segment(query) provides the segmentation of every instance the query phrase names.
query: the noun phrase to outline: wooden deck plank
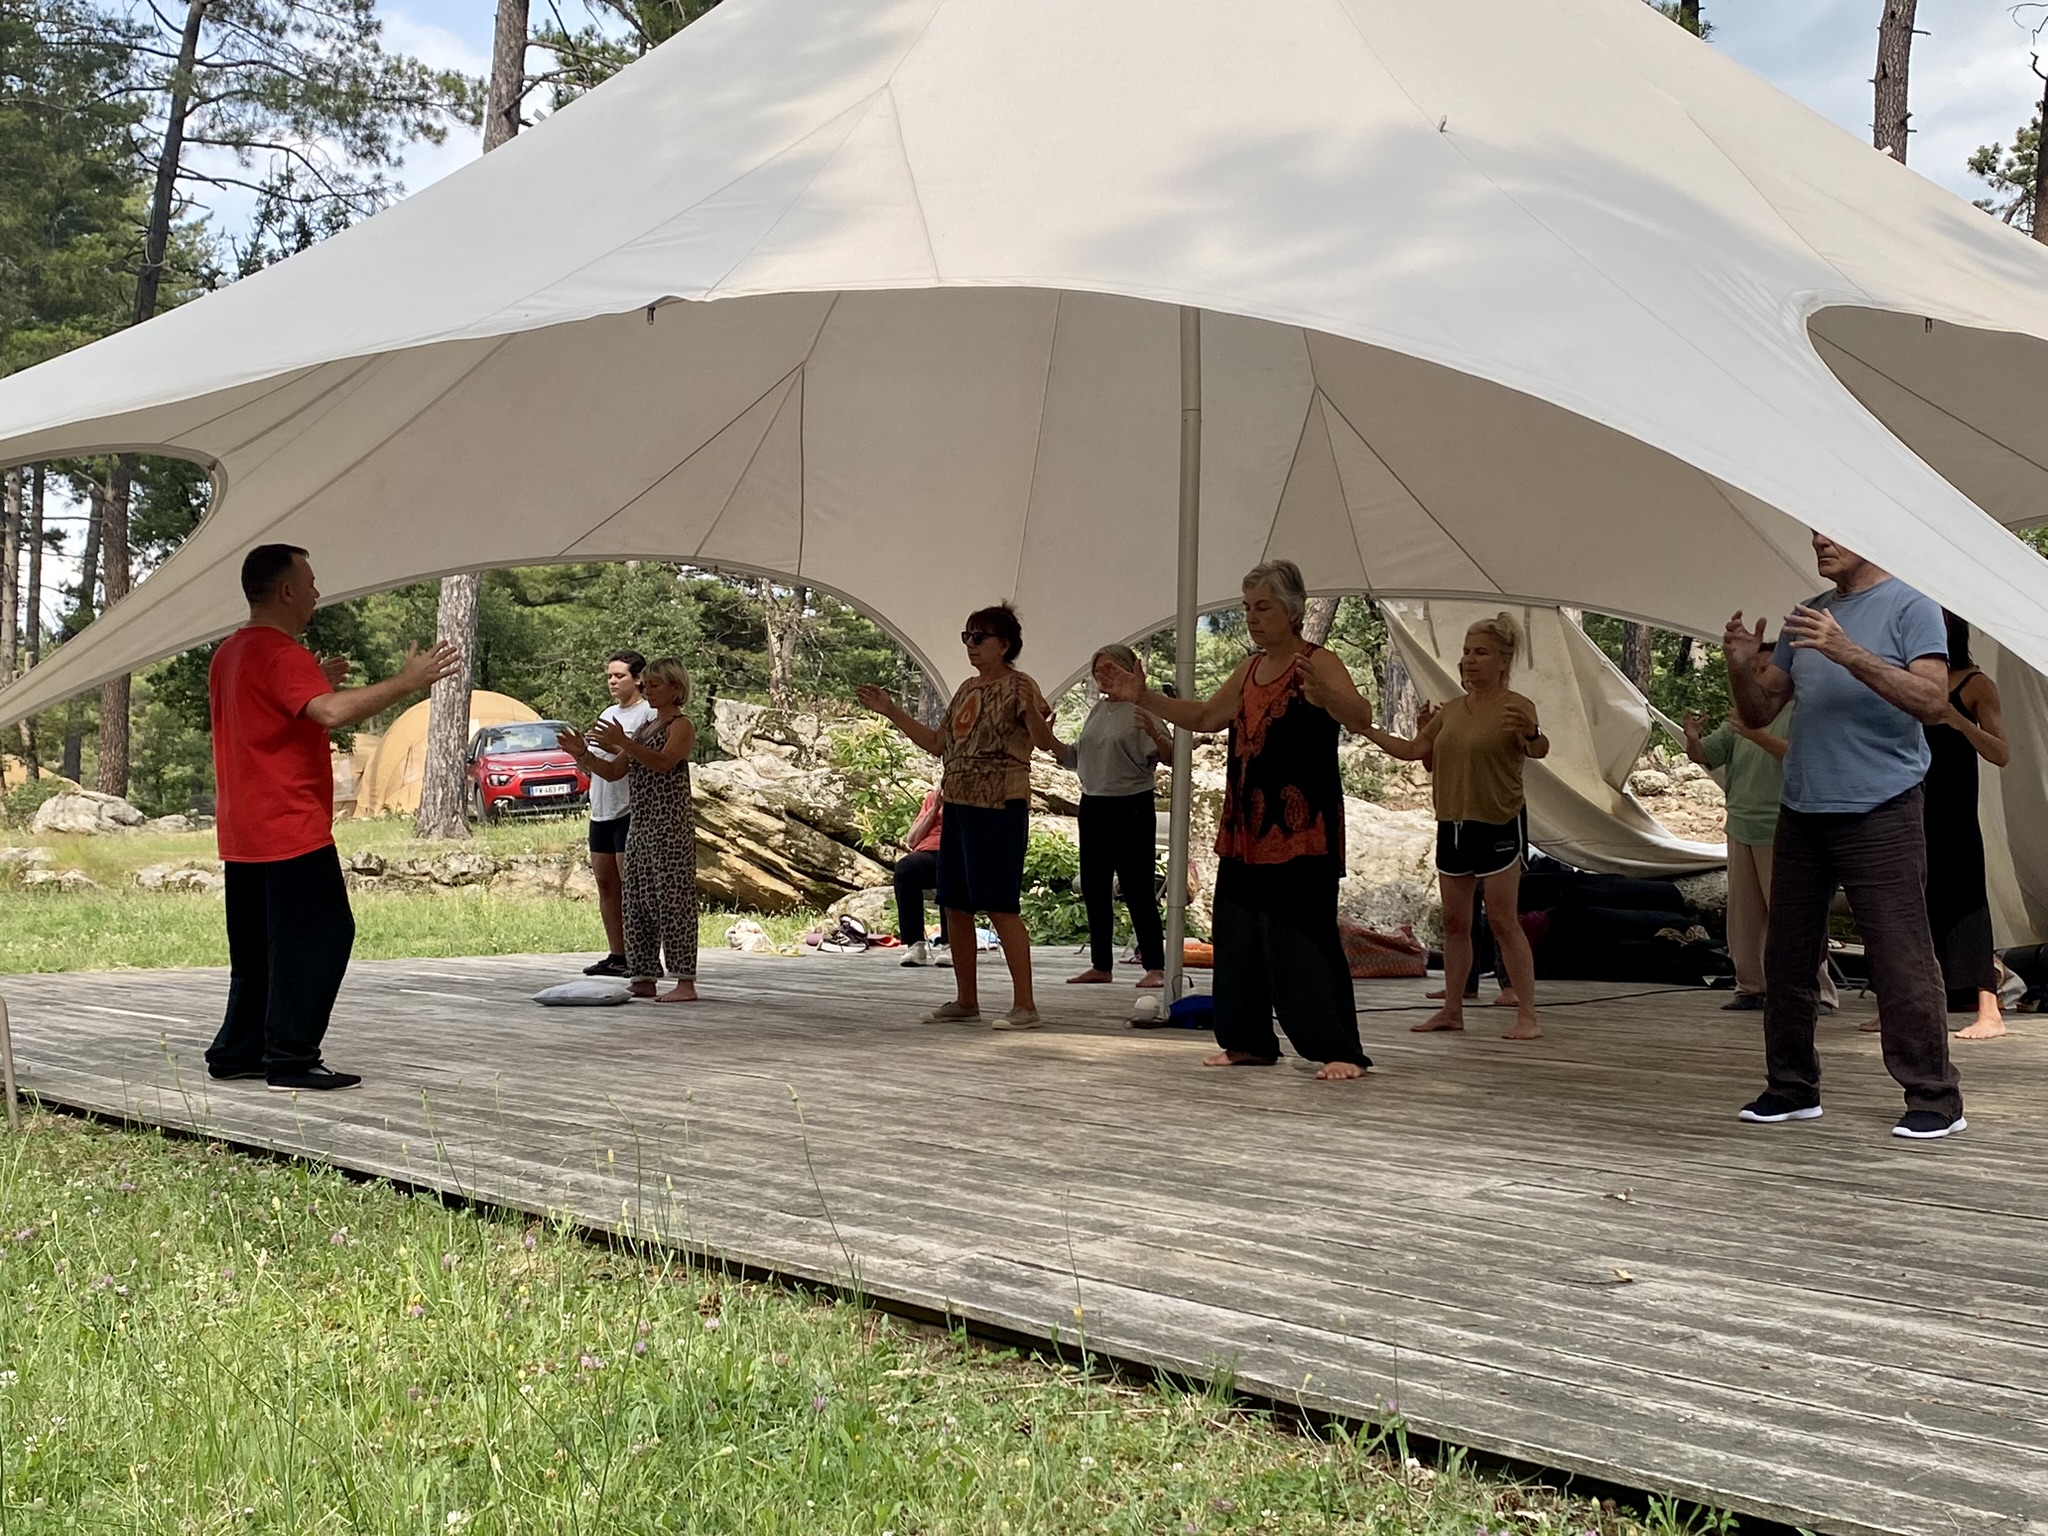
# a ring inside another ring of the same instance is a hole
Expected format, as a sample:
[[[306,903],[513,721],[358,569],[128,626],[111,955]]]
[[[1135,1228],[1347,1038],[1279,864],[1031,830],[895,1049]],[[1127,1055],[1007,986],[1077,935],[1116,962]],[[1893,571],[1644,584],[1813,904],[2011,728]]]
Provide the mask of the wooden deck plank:
[[[1421,983],[1361,983],[1371,1080],[1319,1086],[1297,1071],[1202,1072],[1197,1036],[1122,1028],[1129,988],[1063,988],[1066,955],[1042,955],[1041,1005],[1054,1026],[1031,1036],[919,1023],[948,980],[870,957],[789,961],[707,955],[700,1009],[540,1010],[527,997],[567,969],[559,956],[390,962],[356,967],[338,1012],[329,1055],[371,1077],[363,1092],[299,1100],[205,1080],[200,1056],[226,992],[219,971],[6,977],[25,1085],[52,1100],[177,1126],[615,1227],[632,1224],[736,1261],[844,1284],[851,1264],[872,1294],[1041,1337],[1083,1329],[1092,1348],[1176,1370],[1230,1369],[1242,1385],[1316,1407],[1373,1416],[1391,1396],[1422,1432],[1558,1467],[1699,1498],[1827,1532],[2040,1536],[2048,1498],[2048,1039],[2020,1037],[1961,1054],[1973,1129],[1939,1147],[1904,1146],[1886,1135],[1898,1104],[1871,1037],[1825,1025],[1828,1119],[1762,1130],[1732,1120],[1761,1071],[1755,1018],[1720,1014],[1710,993],[1562,984],[1541,1045],[1501,1043],[1484,1009],[1465,1038],[1413,1036]]]

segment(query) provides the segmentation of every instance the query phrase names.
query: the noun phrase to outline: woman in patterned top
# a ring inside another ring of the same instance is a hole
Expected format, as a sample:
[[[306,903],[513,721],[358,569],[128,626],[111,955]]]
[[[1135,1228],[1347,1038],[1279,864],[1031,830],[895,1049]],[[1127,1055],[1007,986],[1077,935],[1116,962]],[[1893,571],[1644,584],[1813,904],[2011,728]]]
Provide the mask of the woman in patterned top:
[[[689,675],[682,661],[670,656],[646,663],[641,688],[655,714],[629,735],[616,719],[601,719],[589,734],[561,731],[557,742],[590,773],[608,780],[627,780],[633,809],[627,834],[623,884],[626,967],[632,995],[667,1003],[696,1002],[699,904],[689,762],[694,748],[694,724],[680,711],[691,689]],[[657,997],[664,956],[676,985]],[[600,759],[591,749],[593,745],[612,756]]]
[[[1259,648],[1208,701],[1171,699],[1150,691],[1136,672],[1104,669],[1105,691],[1193,732],[1213,732],[1229,726],[1230,740],[1225,797],[1216,847],[1220,862],[1213,902],[1215,1032],[1220,1049],[1204,1061],[1214,1067],[1271,1065],[1279,1056],[1274,1016],[1299,1056],[1321,1063],[1318,1080],[1355,1080],[1371,1065],[1360,1046],[1351,976],[1337,928],[1337,889],[1344,867],[1344,811],[1337,757],[1338,726],[1330,710],[1344,700],[1366,708],[1342,662],[1299,634],[1307,599],[1301,571],[1292,561],[1271,561],[1252,569],[1241,584],[1248,633]]]
[[[979,1021],[974,913],[986,912],[1000,940],[1013,984],[1013,1008],[992,1026],[998,1029],[1033,1029],[1040,1025],[1032,984],[1029,934],[1020,916],[1023,867],[1028,838],[1029,763],[1033,748],[1056,750],[1049,709],[1036,682],[1012,665],[1022,648],[1022,628],[1014,609],[1004,603],[969,614],[961,639],[975,673],[956,691],[938,728],[927,726],[906,712],[881,688],[868,684],[857,691],[861,704],[887,717],[911,742],[942,759],[942,817],[937,899],[942,908],[956,983],[956,999],[927,1015],[927,1022]]]
[[[1354,727],[1395,758],[1430,763],[1438,825],[1437,861],[1443,912],[1446,983],[1443,1008],[1413,1029],[1420,1032],[1463,1029],[1464,984],[1472,962],[1475,898],[1483,883],[1487,916],[1507,969],[1518,1017],[1502,1038],[1533,1041],[1542,1035],[1534,1005],[1533,955],[1518,914],[1519,883],[1527,837],[1523,775],[1525,761],[1546,757],[1550,749],[1532,701],[1506,687],[1520,642],[1520,628],[1508,613],[1474,623],[1465,635],[1459,670],[1465,692],[1431,714],[1413,739],[1396,736],[1366,723]]]

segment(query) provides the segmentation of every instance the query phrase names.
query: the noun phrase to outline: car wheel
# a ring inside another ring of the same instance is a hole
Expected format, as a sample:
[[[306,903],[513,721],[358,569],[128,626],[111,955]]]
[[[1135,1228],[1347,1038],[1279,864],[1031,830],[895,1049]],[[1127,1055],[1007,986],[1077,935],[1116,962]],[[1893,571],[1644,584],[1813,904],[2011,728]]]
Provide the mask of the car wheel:
[[[495,809],[486,802],[481,785],[472,785],[470,789],[469,802],[469,818],[473,823],[484,824],[494,823],[498,818]]]

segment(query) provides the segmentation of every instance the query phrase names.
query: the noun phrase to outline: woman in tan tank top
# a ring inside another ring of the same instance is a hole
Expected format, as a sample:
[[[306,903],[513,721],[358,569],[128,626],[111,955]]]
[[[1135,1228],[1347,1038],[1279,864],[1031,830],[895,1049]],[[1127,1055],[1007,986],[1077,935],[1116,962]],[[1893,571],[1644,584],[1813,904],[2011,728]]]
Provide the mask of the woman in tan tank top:
[[[1438,828],[1437,858],[1444,925],[1445,990],[1443,1007],[1414,1029],[1419,1032],[1463,1030],[1464,985],[1472,964],[1475,897],[1483,884],[1489,922],[1502,953],[1516,1002],[1516,1020],[1502,1038],[1524,1041],[1542,1036],[1533,1000],[1533,953],[1519,922],[1518,893],[1525,844],[1523,764],[1550,751],[1532,702],[1506,686],[1520,642],[1519,628],[1509,614],[1474,624],[1465,637],[1459,670],[1466,691],[1431,714],[1412,739],[1369,726],[1361,732],[1396,759],[1425,762],[1431,767]]]

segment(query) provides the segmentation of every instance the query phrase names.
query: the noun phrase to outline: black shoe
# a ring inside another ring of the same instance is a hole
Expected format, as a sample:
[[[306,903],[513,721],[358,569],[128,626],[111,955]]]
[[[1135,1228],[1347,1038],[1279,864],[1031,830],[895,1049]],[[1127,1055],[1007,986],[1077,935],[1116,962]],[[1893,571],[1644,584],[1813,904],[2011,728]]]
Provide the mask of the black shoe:
[[[1893,1133],[1896,1137],[1920,1140],[1940,1139],[1967,1129],[1967,1120],[1961,1115],[1950,1117],[1937,1111],[1921,1109],[1907,1111],[1894,1126]]]
[[[1759,1011],[1765,1008],[1765,998],[1759,994],[1738,994],[1729,1001],[1721,1005],[1721,1011]]]
[[[626,960],[624,955],[612,953],[593,965],[584,968],[583,974],[596,977],[623,977],[626,973]]]
[[[1768,1091],[1739,1111],[1739,1118],[1749,1123],[1772,1124],[1821,1118],[1823,1112],[1820,1104],[1801,1105],[1780,1094]]]
[[[321,1064],[309,1069],[272,1075],[268,1076],[268,1086],[273,1091],[287,1092],[300,1091],[334,1091],[358,1087],[362,1081],[361,1075],[334,1071]]]
[[[241,1068],[222,1068],[209,1065],[207,1069],[209,1078],[216,1081],[258,1080],[266,1077],[266,1071],[260,1066]]]

